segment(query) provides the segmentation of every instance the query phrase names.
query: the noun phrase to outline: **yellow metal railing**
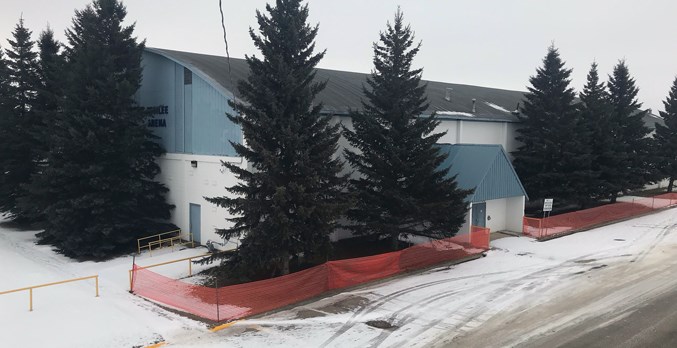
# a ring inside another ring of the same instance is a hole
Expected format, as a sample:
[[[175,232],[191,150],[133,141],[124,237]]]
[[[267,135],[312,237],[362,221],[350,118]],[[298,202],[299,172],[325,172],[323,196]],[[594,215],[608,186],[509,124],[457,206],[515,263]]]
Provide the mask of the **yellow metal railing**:
[[[188,261],[188,272],[189,276],[192,276],[192,260],[198,258],[206,257],[207,256],[211,256],[211,254],[204,254],[201,255],[185,258],[169,261],[151,265],[145,266],[139,266],[138,269],[144,269],[156,267],[165,265],[184,261]],[[130,291],[134,290],[133,289],[133,274],[134,270],[129,270],[129,275]]]
[[[157,246],[162,247],[162,245],[168,245],[172,247],[172,250],[175,245],[180,245],[191,244],[192,247],[194,247],[193,234],[189,232],[189,239],[184,242],[181,237],[181,229],[170,231],[150,236],[139,238],[137,241],[137,251],[140,255],[142,249],[148,248],[149,253],[152,257],[152,247]],[[146,242],[144,241],[149,240],[145,245],[142,245],[142,241]]]
[[[33,311],[33,289],[50,286],[72,282],[90,279],[95,278],[96,297],[99,297],[99,280],[98,275],[93,275],[95,276],[90,276],[78,278],[55,282],[26,287],[2,292],[0,292],[0,295],[29,290],[29,311]]]

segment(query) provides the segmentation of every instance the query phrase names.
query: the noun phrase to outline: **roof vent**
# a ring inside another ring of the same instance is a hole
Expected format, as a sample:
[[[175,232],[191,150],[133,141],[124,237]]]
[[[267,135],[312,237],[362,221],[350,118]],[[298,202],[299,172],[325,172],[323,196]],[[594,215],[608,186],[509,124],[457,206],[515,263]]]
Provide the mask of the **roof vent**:
[[[474,97],[472,100],[472,113],[476,113],[476,100]]]
[[[516,107],[514,111],[512,111],[512,114],[517,115],[520,113],[520,102],[517,102],[517,103]]]
[[[446,91],[444,99],[447,101],[451,102],[451,96],[453,89],[454,88],[446,88]]]

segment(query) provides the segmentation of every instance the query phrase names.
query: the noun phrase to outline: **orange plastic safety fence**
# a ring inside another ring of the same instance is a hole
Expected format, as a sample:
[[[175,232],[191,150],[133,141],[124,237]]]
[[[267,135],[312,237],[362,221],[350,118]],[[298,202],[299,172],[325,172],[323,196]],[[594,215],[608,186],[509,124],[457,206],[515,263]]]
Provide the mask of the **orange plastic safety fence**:
[[[539,239],[583,229],[590,228],[599,225],[625,219],[643,214],[657,209],[661,209],[673,206],[677,203],[677,193],[668,193],[652,197],[642,198],[634,198],[629,201],[615,203],[584,210],[549,217],[542,219],[524,217],[523,230],[523,234]]]
[[[134,266],[133,292],[149,299],[203,318],[215,321],[232,320],[261,313],[312,298],[328,291],[357,285],[391,276],[406,271],[420,269],[443,262],[457,260],[483,252],[489,248],[489,228],[473,227],[470,233],[446,239],[419,244],[400,251],[365,257],[328,262],[306,270],[275,278],[260,281],[217,288],[211,288],[192,284],[160,275],[142,267]]]

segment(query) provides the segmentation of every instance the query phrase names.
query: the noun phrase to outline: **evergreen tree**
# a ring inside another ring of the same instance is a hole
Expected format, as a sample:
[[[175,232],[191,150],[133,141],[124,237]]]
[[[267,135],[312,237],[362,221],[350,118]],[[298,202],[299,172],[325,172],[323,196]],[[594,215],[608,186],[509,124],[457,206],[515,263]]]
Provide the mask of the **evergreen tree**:
[[[169,218],[170,206],[163,200],[168,188],[153,180],[160,170],[154,159],[164,152],[146,125],[147,113],[135,104],[134,96],[141,83],[141,57],[144,46],[133,37],[134,26],[122,26],[127,10],[118,0],[95,0],[83,10],[75,12],[72,28],[65,32],[69,43],[65,51],[67,62],[62,104],[52,123],[47,158],[48,165],[41,175],[35,177],[31,186],[35,192],[51,196],[51,201],[45,209],[46,227],[42,235],[43,241],[52,243],[67,255],[80,258],[102,258],[130,248],[134,239],[141,235],[160,231],[168,227],[161,221]]]
[[[614,139],[613,130],[610,118],[611,108],[609,101],[609,96],[604,83],[599,81],[599,76],[596,62],[593,63],[587,76],[587,81],[581,93],[579,94],[581,102],[581,122],[584,128],[588,130],[589,134],[589,144],[592,156],[591,161],[591,166],[592,176],[588,182],[589,184],[585,191],[590,194],[590,198],[595,199],[604,198],[609,189],[606,179],[614,175],[615,169],[608,165],[613,162],[617,155],[614,151],[613,141]]]
[[[0,45],[0,189],[2,197],[0,197],[0,214],[5,210],[4,208],[3,198],[5,194],[4,183],[6,177],[5,174],[7,166],[6,162],[9,158],[8,155],[10,150],[11,142],[8,140],[11,139],[11,134],[14,130],[14,119],[9,102],[10,96],[10,90],[9,71],[2,47]]]
[[[42,113],[41,117],[46,118],[57,111],[61,100],[64,74],[63,70],[65,62],[60,53],[61,48],[61,44],[55,40],[53,31],[49,28],[41,32],[38,42],[39,52],[40,59],[38,65],[39,84],[37,89],[36,110]],[[38,121],[41,126],[45,126],[45,119]]]
[[[613,75],[609,77],[608,85],[612,109],[611,118],[613,131],[615,152],[617,159],[612,167],[614,171],[604,180],[610,184],[611,189],[608,193],[614,203],[619,192],[626,192],[633,189],[639,189],[652,180],[651,165],[649,158],[649,140],[647,136],[650,132],[642,120],[647,112],[640,111],[641,105],[636,99],[638,91],[634,79],[630,77],[629,71],[624,61],[620,61],[614,68]]]
[[[338,126],[330,126],[330,118],[320,116],[322,105],[313,103],[314,98],[327,84],[314,82],[315,73],[313,69],[322,58],[325,52],[314,54],[314,41],[319,27],[307,25],[308,7],[299,0],[277,0],[274,8],[266,5],[267,15],[257,12],[259,35],[250,28],[250,35],[263,57],[246,56],[251,73],[246,81],[240,81],[238,87],[243,102],[230,102],[237,114],[228,116],[232,121],[241,126],[247,145],[232,143],[237,153],[248,161],[249,169],[227,163],[223,164],[240,179],[240,183],[226,189],[233,195],[207,199],[238,216],[230,219],[232,227],[216,231],[225,239],[243,235],[236,255],[221,263],[227,269],[252,277],[288,274],[290,258],[299,256],[326,255],[329,247],[329,234],[334,231],[335,222],[344,209],[345,201],[341,192],[345,179],[339,176],[343,163],[334,157],[340,135]]]
[[[397,249],[400,237],[416,235],[440,238],[453,236],[463,224],[467,207],[464,199],[471,191],[459,190],[454,177],[448,177],[448,169],[438,168],[446,157],[435,144],[445,133],[432,133],[439,123],[434,113],[428,117],[421,116],[428,106],[425,95],[426,85],[421,84],[421,69],[411,69],[412,61],[418,52],[420,44],[413,46],[414,36],[409,25],[403,24],[403,14],[398,8],[393,24],[388,23],[386,31],[380,34],[380,42],[374,44],[374,69],[367,81],[369,88],[363,88],[367,101],[363,103],[363,111],[352,115],[354,131],[344,127],[344,134],[350,143],[357,151],[345,150],[346,158],[361,175],[350,182],[357,196],[357,203],[348,213],[348,217],[357,223],[350,227],[358,234],[371,235],[390,239],[391,249]]]
[[[581,202],[587,199],[587,187],[594,176],[590,169],[591,161],[588,133],[580,120],[580,114],[574,102],[575,94],[570,84],[571,69],[566,69],[555,46],[550,46],[543,62],[543,67],[537,69],[537,74],[530,78],[531,85],[528,89],[519,117],[522,123],[516,138],[522,145],[513,153],[515,168],[523,182],[527,191],[532,199],[552,198],[572,202]]]
[[[7,212],[10,216],[23,221],[25,217],[18,205],[18,199],[25,195],[24,185],[29,182],[30,176],[35,170],[35,153],[33,143],[30,135],[34,127],[35,116],[34,107],[39,79],[37,73],[37,54],[33,49],[34,43],[31,39],[31,31],[25,28],[22,17],[17,24],[12,34],[13,38],[8,40],[11,48],[4,50],[7,56],[8,80],[6,101],[10,111],[5,117],[3,126],[4,130],[0,148],[0,169],[0,212]]]
[[[654,137],[656,147],[660,160],[658,163],[658,167],[663,175],[669,178],[669,184],[666,192],[672,192],[674,186],[674,182],[677,178],[677,78],[675,78],[668,96],[664,102],[663,100],[664,110],[660,114],[666,124],[664,126],[657,123]]]
[[[30,137],[34,154],[35,168],[33,175],[38,176],[43,173],[47,164],[46,160],[49,147],[48,141],[52,122],[56,117],[62,93],[64,60],[60,53],[61,44],[55,40],[52,30],[48,28],[41,33],[37,43],[39,48],[39,57],[37,73],[39,77],[39,82],[37,86],[37,94],[32,111],[34,115],[31,130]],[[37,187],[28,182],[25,186],[25,195],[19,198],[18,202],[21,210],[28,219],[34,223],[43,222],[44,218],[44,210],[51,201],[51,197],[42,191],[36,192]]]
[[[10,81],[9,80],[9,71],[6,60],[5,56],[4,51],[0,45],[0,122],[9,118],[9,97],[10,93],[9,88]],[[1,131],[4,128],[0,128]]]

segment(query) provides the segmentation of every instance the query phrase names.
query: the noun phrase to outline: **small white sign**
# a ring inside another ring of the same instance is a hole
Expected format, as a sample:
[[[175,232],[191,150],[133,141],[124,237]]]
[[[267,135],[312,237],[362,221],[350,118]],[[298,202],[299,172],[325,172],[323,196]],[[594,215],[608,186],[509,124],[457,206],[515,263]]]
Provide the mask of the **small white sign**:
[[[546,212],[552,211],[553,201],[553,199],[551,198],[548,198],[544,199],[543,211]]]

